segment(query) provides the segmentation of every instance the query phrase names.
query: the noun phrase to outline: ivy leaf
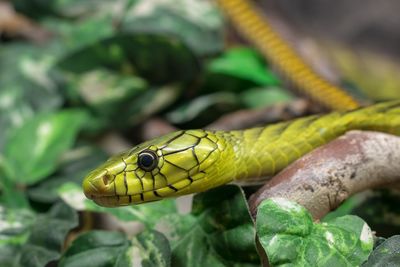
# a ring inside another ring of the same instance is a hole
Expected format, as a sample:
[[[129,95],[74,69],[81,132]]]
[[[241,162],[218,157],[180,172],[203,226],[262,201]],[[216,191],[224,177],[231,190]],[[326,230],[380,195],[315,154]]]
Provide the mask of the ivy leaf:
[[[179,106],[166,114],[167,119],[171,122],[175,124],[181,124],[188,123],[192,121],[200,121],[204,124],[211,123],[212,121],[223,113],[234,110],[240,106],[240,101],[236,94],[229,92],[218,92],[216,93],[200,96]],[[202,127],[200,125],[194,127]]]
[[[377,267],[381,266],[390,267],[395,267],[399,265],[400,259],[400,235],[396,235],[389,238],[382,243],[373,251],[368,259],[368,261],[363,264],[362,267]]]
[[[1,157],[0,158],[0,205],[9,208],[21,209],[24,208],[29,208],[29,203],[27,197],[21,189],[17,187],[17,185],[12,181],[6,177],[3,172],[2,168],[4,165],[2,167]]]
[[[129,242],[123,233],[106,231],[91,231],[81,235],[74,240],[71,245],[63,255],[59,263],[59,267],[67,267],[90,266],[97,267],[116,266],[121,267],[126,266],[130,266],[129,259],[127,252],[129,246]]]
[[[209,1],[183,0],[139,0],[127,10],[121,24],[121,30],[124,32],[149,32],[161,34],[167,34],[177,36],[182,40],[199,56],[203,56],[215,54],[223,50],[224,43],[224,36],[223,31],[224,21],[216,3]]]
[[[191,214],[185,215],[174,214],[165,216],[158,225],[158,229],[167,236],[171,244],[172,252],[172,266],[256,266],[260,265],[259,257],[256,251],[254,238],[255,236],[255,231],[252,220],[247,207],[247,203],[242,190],[238,187],[233,185],[229,185],[221,187],[196,195],[193,202],[193,210]]]
[[[272,198],[262,202],[258,209],[256,225],[257,231],[261,245],[266,250],[271,266],[284,266],[291,264],[298,266],[358,266],[365,261],[372,250],[373,244],[373,239],[371,231],[367,224],[358,217],[349,215],[337,218],[324,223],[313,223],[310,213],[303,207],[297,204],[282,198]]]
[[[123,107],[129,105],[135,97],[146,89],[147,85],[145,81],[137,77],[130,75],[124,75],[105,69],[96,69],[86,72],[80,75],[70,75],[71,87],[71,94],[80,95],[84,102],[90,106],[96,113],[106,115],[104,116],[120,115],[124,112]]]
[[[48,178],[35,185],[34,187],[29,187],[27,191],[30,200],[41,203],[54,203],[60,199],[59,189],[66,183],[74,183],[77,187],[81,186],[83,179],[87,174],[87,173],[108,159],[108,155],[103,151],[96,147],[88,145],[81,145],[65,153],[58,169],[55,175]]]
[[[199,65],[197,59],[185,45],[178,39],[170,36],[156,35],[141,33],[130,34],[126,33],[117,35],[107,38],[101,40],[77,50],[67,56],[59,62],[58,67],[65,71],[80,74],[101,67],[108,68],[128,74],[134,74],[142,77],[154,83],[161,84],[169,82],[188,81],[193,80],[199,71]]]
[[[31,230],[31,232],[26,244],[21,248],[21,257],[20,262],[21,266],[41,267],[46,265],[49,261],[56,260],[60,257],[62,247],[69,231],[78,225],[78,217],[76,212],[64,203],[60,202],[53,206],[48,213],[38,216]]]
[[[139,221],[150,228],[158,222],[160,218],[168,214],[173,214],[177,212],[176,204],[174,199],[166,199],[162,201],[155,202],[144,205],[136,205],[114,208],[108,208],[99,206],[92,201],[86,198],[83,193],[81,187],[73,183],[66,183],[59,188],[58,192],[61,198],[72,207],[77,210],[86,210],[98,212],[103,212],[111,214],[123,221]]]
[[[152,230],[148,230],[139,234],[134,238],[132,242],[135,247],[139,249],[139,254],[141,257],[141,262],[142,266],[147,267],[155,266],[156,267],[166,267],[171,265],[171,250],[168,239],[164,235],[157,231]]]
[[[127,121],[132,125],[136,124],[141,122],[150,116],[157,113],[166,108],[170,105],[177,99],[180,94],[182,87],[177,84],[171,84],[169,85],[161,86],[157,88],[152,88],[146,91],[142,94],[137,97],[131,104],[128,110],[125,112],[130,115]]]
[[[7,105],[9,110],[12,110],[13,106],[9,106],[11,101],[21,105],[21,101],[33,111],[48,111],[58,109],[62,104],[62,98],[57,83],[50,77],[49,72],[54,61],[54,48],[46,46],[45,48],[27,43],[17,43],[17,44],[0,47],[0,66],[1,70],[0,77],[0,89],[2,97],[3,108],[7,111]]]
[[[42,21],[42,25],[51,31],[57,33],[57,37],[56,35],[49,44],[54,51],[54,61],[58,61],[61,57],[65,57],[76,51],[76,50],[85,48],[85,47],[115,34],[115,28],[113,27],[112,18],[107,15],[93,15],[77,20],[68,20],[51,17],[52,18],[47,18]]]
[[[23,101],[23,97],[21,96],[21,92],[15,88],[10,88],[7,90],[0,90],[0,129],[2,129],[2,133],[0,136],[0,151],[2,151],[7,138],[11,130],[22,125],[26,120],[32,117],[34,112],[31,107],[27,103]]]
[[[0,206],[0,266],[5,266],[14,267],[19,266],[19,260],[21,255],[20,251],[22,246],[27,240],[29,236],[30,229],[34,223],[36,217],[34,213],[30,210],[26,209],[10,209]]]
[[[18,183],[32,184],[41,180],[55,170],[57,166],[57,162],[62,154],[71,147],[79,130],[87,120],[87,114],[78,110],[66,110],[56,113],[46,113],[38,115],[21,127],[16,129],[10,137],[5,147],[4,155],[10,168],[13,170],[13,177],[9,177]]]
[[[253,87],[279,86],[281,82],[266,66],[262,58],[255,50],[244,47],[239,47],[237,48],[233,48],[227,51],[221,56],[214,59],[208,63],[206,67],[207,73],[207,88],[224,88],[224,90],[237,91]]]
[[[54,110],[58,108],[62,105],[62,97],[58,89],[56,82],[51,79],[48,73],[52,63],[52,52],[49,48],[44,49],[38,46],[26,43],[18,43],[11,45],[1,45],[0,50],[0,128],[2,132],[0,136],[0,149],[2,151],[7,137],[14,128],[19,127],[25,122],[33,117],[35,113]]]
[[[47,213],[38,215],[29,210],[23,209],[5,209],[0,206],[0,225],[2,226],[0,230],[0,266],[20,267],[24,266],[37,267],[45,266],[49,261],[57,260],[60,256],[62,247],[66,236],[70,230],[78,225],[78,218],[76,212],[63,203],[56,203]]]
[[[130,242],[123,233],[106,231],[92,231],[82,234],[75,240],[62,257],[59,263],[59,267],[76,267],[83,266],[104,267],[109,266],[120,267],[137,266],[133,263],[141,263],[145,267],[166,267],[170,266],[170,251],[169,244],[166,238],[160,233],[152,230],[148,230],[139,234]]]
[[[361,217],[376,233],[379,236],[389,237],[394,233],[398,233],[400,230],[400,221],[396,218],[400,212],[400,206],[396,204],[400,201],[400,196],[390,190],[382,189],[383,190],[378,190],[363,192],[353,196],[340,205],[336,210],[330,213],[321,220],[325,221],[335,217],[341,216],[347,214],[352,214]]]
[[[110,10],[110,4],[107,4],[111,1],[101,0],[69,0],[55,1],[49,2],[45,0],[23,1],[25,0],[16,0],[12,3],[18,11],[25,14],[38,20],[42,19],[47,16],[58,16],[64,18],[75,18],[86,15],[89,13],[93,13],[99,9],[104,9],[108,7],[108,10]]]

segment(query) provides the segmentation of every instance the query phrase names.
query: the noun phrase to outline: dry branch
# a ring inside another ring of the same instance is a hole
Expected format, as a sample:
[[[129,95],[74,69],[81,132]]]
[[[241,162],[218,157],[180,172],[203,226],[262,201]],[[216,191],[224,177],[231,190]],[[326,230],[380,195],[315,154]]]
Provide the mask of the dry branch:
[[[283,121],[307,115],[315,112],[312,105],[307,101],[303,99],[299,99],[288,103],[276,104],[272,106],[260,109],[255,109],[241,110],[227,114],[223,116],[206,127],[206,129],[219,130],[235,130],[249,128],[261,125],[264,125],[280,121]]]
[[[169,133],[178,130],[178,129],[167,121],[157,117],[153,117],[155,118],[150,118],[146,120],[143,124],[141,128],[141,136],[143,140],[149,140]]]
[[[296,202],[306,207],[311,213],[315,219],[319,219],[338,206],[351,195],[361,191],[374,188],[391,187],[395,184],[400,182],[400,137],[383,133],[362,131],[353,131],[309,153],[289,166],[269,181],[250,198],[249,203],[251,212],[255,217],[257,210],[257,206],[265,199],[273,197],[283,197]]]

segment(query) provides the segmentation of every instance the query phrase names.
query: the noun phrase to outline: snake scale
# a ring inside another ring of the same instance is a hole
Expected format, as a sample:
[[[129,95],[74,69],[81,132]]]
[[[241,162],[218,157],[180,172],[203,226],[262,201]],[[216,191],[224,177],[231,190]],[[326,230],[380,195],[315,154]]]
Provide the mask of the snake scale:
[[[400,136],[400,100],[379,104],[344,112],[334,112],[324,115],[315,115],[294,120],[275,124],[266,127],[254,128],[241,131],[222,131],[188,130],[177,131],[143,143],[122,154],[116,155],[94,170],[84,179],[83,188],[86,196],[102,206],[119,206],[159,200],[164,198],[204,191],[234,181],[242,182],[258,180],[263,180],[275,174],[297,159],[312,150],[332,140],[350,130],[367,130],[380,131]]]

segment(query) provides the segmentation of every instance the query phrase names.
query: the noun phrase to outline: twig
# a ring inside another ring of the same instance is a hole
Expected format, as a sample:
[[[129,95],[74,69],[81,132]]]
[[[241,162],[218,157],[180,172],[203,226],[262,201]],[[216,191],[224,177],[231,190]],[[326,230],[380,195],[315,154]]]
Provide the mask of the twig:
[[[304,116],[308,114],[313,113],[312,106],[309,102],[305,100],[300,99],[289,103],[279,104],[273,105],[273,106],[261,109],[245,110],[240,110],[223,116],[206,127],[206,129],[219,130],[232,130],[243,129],[253,127],[260,125],[264,125],[275,122],[280,121],[287,120],[298,117]]]
[[[283,197],[296,202],[306,207],[311,213],[315,219],[319,219],[332,210],[336,208],[348,197],[358,192],[368,189],[386,187],[391,187],[395,184],[400,182],[400,137],[383,133],[363,131],[353,131],[309,153],[289,166],[269,181],[250,198],[249,204],[252,215],[256,215],[258,205],[265,199],[273,197]]]
[[[16,13],[10,2],[0,1],[0,35],[5,34],[11,37],[22,37],[37,43],[43,43],[51,37],[51,33],[43,28],[39,25],[28,18],[20,14]]]
[[[141,128],[141,137],[145,140],[149,140],[177,130],[179,129],[175,127],[165,120],[155,117],[154,118],[150,118],[146,120],[143,124]]]

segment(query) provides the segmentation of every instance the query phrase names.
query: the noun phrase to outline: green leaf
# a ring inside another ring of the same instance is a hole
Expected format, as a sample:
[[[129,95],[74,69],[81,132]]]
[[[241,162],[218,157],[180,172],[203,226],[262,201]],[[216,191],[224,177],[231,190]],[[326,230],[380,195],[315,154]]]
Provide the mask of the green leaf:
[[[177,99],[181,92],[182,87],[176,84],[167,85],[161,86],[157,88],[152,88],[139,95],[131,104],[129,108],[126,112],[129,116],[125,125],[129,124],[134,125],[144,121],[144,120],[168,107],[170,105]]]
[[[209,1],[183,0],[168,0],[164,1],[156,0],[139,0],[127,10],[121,24],[121,30],[124,32],[149,32],[161,34],[167,34],[177,36],[182,40],[198,55],[202,56],[215,54],[223,50],[224,44],[224,37],[223,30],[224,22],[216,3]]]
[[[200,96],[190,101],[179,106],[170,112],[166,114],[167,119],[171,122],[175,124],[180,124],[187,123],[193,120],[199,121],[203,123],[203,125],[211,122],[223,113],[231,111],[240,106],[240,101],[237,96],[233,93],[227,92],[219,92],[216,93]]]
[[[81,111],[77,110],[66,110],[53,114],[49,113],[41,114],[37,116],[19,128],[15,129],[6,144],[4,154],[7,161],[14,174],[12,178],[15,182],[28,184],[32,184],[41,180],[55,170],[57,166],[57,162],[62,154],[71,147],[75,140],[76,135],[87,119],[87,115]]]
[[[68,249],[63,255],[58,266],[63,267],[78,267],[82,266],[105,267],[111,266],[116,267],[131,266],[130,263],[128,253],[129,243],[124,234],[119,232],[101,231],[91,231],[86,233],[85,233],[76,238]]]
[[[42,22],[44,26],[53,32],[58,34],[52,40],[49,45],[54,52],[55,57],[54,60],[58,60],[62,57],[66,57],[72,53],[79,49],[83,49],[87,46],[97,42],[103,39],[111,36],[116,33],[113,25],[111,16],[103,15],[105,16],[88,16],[83,19],[73,21],[69,20],[52,18],[46,19]]]
[[[345,216],[323,223],[313,223],[310,213],[303,207],[297,204],[282,198],[274,198],[263,201],[258,208],[256,227],[260,242],[265,251],[272,266],[286,266],[290,264],[297,266],[358,266],[365,261],[372,250],[373,244],[373,240],[371,231],[367,224],[358,217],[349,215]]]
[[[169,243],[167,239],[164,235],[159,232],[152,230],[148,230],[137,235],[133,240],[133,245],[139,249],[139,253],[141,257],[141,263],[143,267],[166,267],[171,265],[171,249]]]
[[[62,70],[77,73],[83,73],[99,67],[105,67],[128,74],[134,74],[143,77],[151,82],[161,84],[169,82],[184,81],[192,81],[199,72],[199,66],[196,58],[184,44],[174,37],[169,36],[155,35],[140,33],[135,34],[121,34],[108,38],[87,46],[67,56],[59,62],[59,66]]]
[[[13,208],[18,209],[29,208],[29,203],[27,198],[23,191],[19,188],[18,188],[16,184],[8,178],[2,173],[1,164],[1,156],[0,159],[0,205],[1,205],[8,208]]]
[[[107,208],[99,206],[92,201],[86,198],[82,192],[82,188],[74,183],[65,183],[58,190],[61,198],[72,207],[77,210],[85,210],[108,213],[113,215],[123,221],[138,221],[150,228],[154,226],[158,222],[160,218],[168,214],[173,214],[177,212],[176,204],[174,199],[166,199],[162,201],[155,202],[144,205],[137,205],[114,208]]]
[[[234,77],[241,80],[246,80],[251,82],[258,86],[275,86],[280,85],[280,81],[266,66],[263,62],[262,58],[255,50],[244,47],[240,47],[236,48],[233,48],[227,51],[221,56],[211,61],[207,66],[207,71],[212,74],[216,74]]]
[[[152,230],[148,230],[139,234],[130,242],[123,233],[106,231],[91,231],[83,234],[73,241],[71,245],[62,257],[59,263],[59,267],[78,267],[82,266],[103,267],[124,267],[140,265],[146,267],[166,267],[170,266],[170,249],[169,244],[165,237],[160,233]]]
[[[369,191],[360,193],[345,201],[340,207],[323,218],[323,222],[329,219],[347,214],[352,214],[361,217],[379,236],[388,237],[400,232],[400,207],[396,203],[400,202],[400,198],[396,193],[389,190],[376,190],[372,192]]]
[[[57,83],[50,78],[48,71],[52,63],[52,51],[34,45],[17,43],[12,45],[2,45],[0,48],[0,78],[0,128],[2,132],[0,136],[0,151],[2,151],[7,137],[14,128],[21,126],[24,122],[33,117],[35,113],[54,110],[60,107],[62,103],[62,97],[59,92]]]
[[[369,197],[367,196],[371,194],[371,192],[364,192],[357,194],[345,200],[338,208],[333,211],[332,211],[322,218],[321,221],[324,222],[331,220],[335,218],[350,214],[356,215],[364,219],[365,221],[365,217],[359,214],[354,213],[354,208],[355,210],[358,206],[363,205],[364,201]],[[373,229],[374,229],[368,221],[369,220],[366,220],[369,226]],[[364,208],[366,207],[361,207]]]
[[[221,187],[196,195],[193,202],[193,210],[191,214],[185,215],[181,215],[177,214],[165,216],[159,223],[158,229],[167,236],[171,244],[172,252],[172,266],[245,266],[260,266],[260,261],[255,246],[255,231],[252,219],[249,213],[246,200],[242,191],[238,186],[231,185]]]
[[[76,95],[80,95],[83,101],[93,109],[98,114],[109,117],[115,116],[115,119],[122,116],[126,118],[125,111],[130,105],[135,98],[145,90],[147,86],[146,82],[138,77],[119,74],[105,69],[95,69],[80,75],[70,75],[70,81],[72,93]]]
[[[247,90],[241,93],[240,97],[247,108],[257,108],[266,107],[270,106],[274,104],[288,102],[294,99],[293,95],[287,91],[281,88],[275,87],[271,87],[267,88],[256,88]]]
[[[20,262],[21,266],[40,267],[45,266],[47,263],[60,257],[62,247],[69,231],[78,225],[78,217],[75,211],[63,203],[57,203],[51,208],[49,212],[38,216],[31,230],[31,232],[26,244],[22,248]]]
[[[0,266],[20,267],[25,266],[36,267],[43,267],[50,261],[58,259],[66,236],[70,230],[78,225],[78,220],[76,212],[63,203],[58,203],[53,206],[48,213],[37,215],[26,209],[7,209],[1,206],[0,207]]]
[[[30,200],[42,203],[53,203],[60,199],[59,189],[66,183],[74,183],[77,187],[81,186],[83,179],[87,174],[90,171],[108,159],[108,155],[100,149],[89,145],[84,145],[73,149],[65,153],[58,169],[55,175],[48,178],[42,181],[33,187],[28,188],[27,194],[28,193]]]
[[[58,84],[49,76],[49,72],[55,59],[53,50],[49,47],[41,47],[26,43],[18,43],[11,45],[0,46],[0,67],[2,70],[0,73],[0,88],[1,95],[5,95],[7,101],[3,100],[6,104],[10,101],[20,102],[23,101],[33,110],[38,111],[46,111],[53,110],[61,106],[62,102],[62,98],[59,93]]]
[[[177,99],[181,91],[181,87],[175,84],[161,86],[157,88],[147,88],[147,83],[140,78],[130,75],[125,75],[117,73],[104,69],[97,69],[81,74],[69,75],[69,83],[70,92],[76,102],[82,102],[89,106],[94,112],[96,118],[106,121],[108,127],[117,128],[125,128],[137,124],[168,106]]]
[[[27,240],[29,235],[29,231],[31,227],[34,223],[35,218],[35,214],[31,211],[27,209],[8,209],[0,205],[0,266],[7,266],[12,267],[17,266],[20,258],[20,251],[22,246]]]
[[[368,261],[363,264],[362,267],[377,267],[381,266],[390,267],[394,267],[399,266],[400,260],[400,235],[396,235],[389,238],[382,243],[373,251],[368,259]]]
[[[9,88],[8,90],[4,89],[0,89],[0,129],[3,129],[0,138],[0,152],[1,152],[8,136],[11,130],[17,127],[22,125],[25,121],[33,116],[34,112],[28,103],[24,102],[24,100],[19,90],[14,88]]]
[[[36,217],[32,211],[28,209],[10,209],[0,206],[0,220],[1,224],[0,233],[1,238],[0,244],[24,244],[27,239],[30,227],[34,224]]]
[[[14,0],[13,4],[17,10],[37,19],[47,16],[60,16],[64,18],[68,17],[73,18],[79,16],[85,15],[89,12],[93,13],[93,11],[107,4],[110,1],[102,0],[55,0],[50,2],[46,0],[35,0],[31,1],[21,0]]]
[[[0,47],[0,67],[2,71],[0,73],[0,92],[17,99],[21,98],[30,105],[32,109],[41,111],[48,110],[53,110],[62,104],[62,99],[60,95],[56,83],[50,77],[48,72],[51,68],[54,61],[54,51],[49,47],[43,47],[26,43],[16,43],[12,45],[5,45]]]

